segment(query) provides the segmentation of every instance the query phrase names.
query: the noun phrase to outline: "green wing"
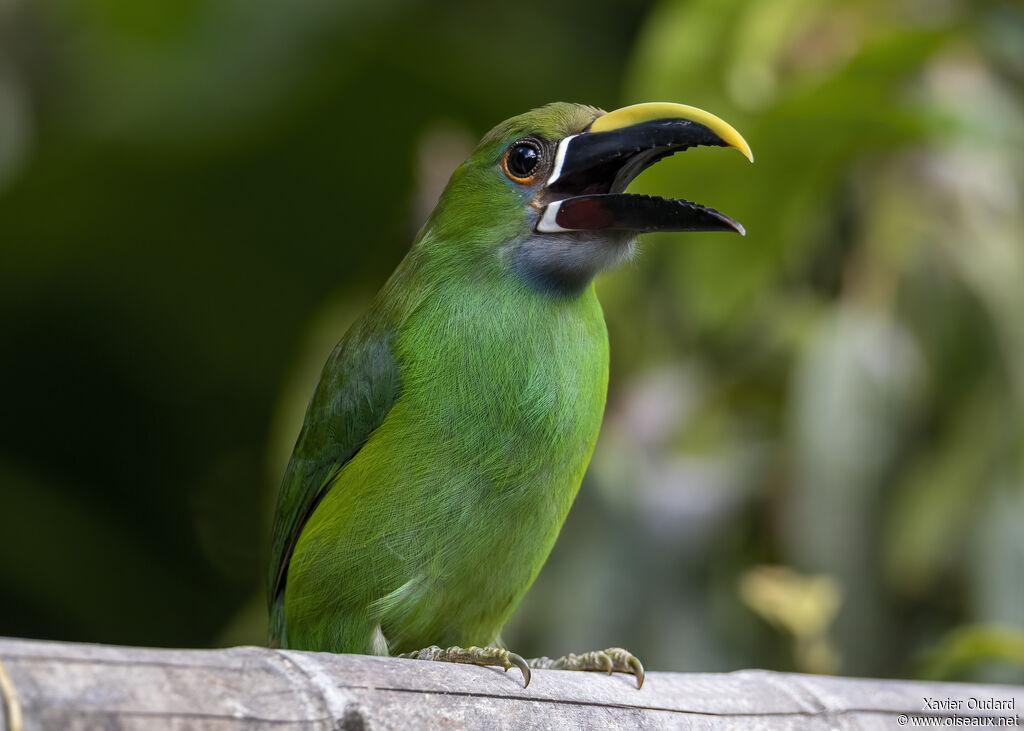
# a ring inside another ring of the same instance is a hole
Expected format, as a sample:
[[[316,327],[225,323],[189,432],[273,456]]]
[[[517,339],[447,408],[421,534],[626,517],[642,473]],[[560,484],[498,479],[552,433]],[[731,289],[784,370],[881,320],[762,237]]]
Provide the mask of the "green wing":
[[[285,474],[277,503],[273,526],[268,599],[271,617],[270,637],[272,645],[280,643],[284,629],[283,602],[288,566],[299,535],[342,466],[355,455],[375,429],[381,424],[401,393],[400,369],[392,351],[390,335],[366,334],[358,324],[337,346],[326,363],[307,410],[304,423]]]

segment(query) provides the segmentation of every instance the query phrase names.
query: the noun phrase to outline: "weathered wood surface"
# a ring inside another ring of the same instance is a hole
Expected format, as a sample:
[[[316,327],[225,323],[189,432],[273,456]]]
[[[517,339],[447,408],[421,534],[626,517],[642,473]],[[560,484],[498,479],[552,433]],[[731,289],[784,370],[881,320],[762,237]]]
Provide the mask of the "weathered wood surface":
[[[0,729],[11,731],[11,708],[20,708],[24,731],[44,729],[340,729],[439,728],[584,729],[614,728],[775,729],[882,729],[920,726],[936,720],[938,725],[972,725],[945,721],[944,717],[981,718],[990,725],[1021,723],[1024,687],[837,678],[749,670],[723,674],[648,673],[643,689],[638,691],[631,676],[538,670],[525,690],[519,672],[420,661],[244,647],[219,650],[166,650],[35,641],[0,638],[0,677],[7,675]],[[927,709],[929,699],[946,709]],[[976,708],[972,699],[996,708]]]

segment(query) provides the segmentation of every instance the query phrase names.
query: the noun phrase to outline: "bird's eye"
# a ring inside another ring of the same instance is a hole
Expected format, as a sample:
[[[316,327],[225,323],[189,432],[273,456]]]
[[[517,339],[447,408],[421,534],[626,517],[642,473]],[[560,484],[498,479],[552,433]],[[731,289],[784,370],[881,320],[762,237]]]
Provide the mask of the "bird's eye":
[[[502,161],[504,171],[509,178],[518,183],[526,183],[530,182],[542,159],[542,153],[539,145],[531,139],[516,141],[507,150]]]

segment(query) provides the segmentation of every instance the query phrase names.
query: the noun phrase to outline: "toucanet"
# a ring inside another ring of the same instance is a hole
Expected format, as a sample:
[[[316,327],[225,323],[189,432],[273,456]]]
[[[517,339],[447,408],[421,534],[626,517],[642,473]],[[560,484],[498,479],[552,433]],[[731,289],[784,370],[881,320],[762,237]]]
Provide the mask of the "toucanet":
[[[739,223],[713,209],[688,201],[622,192],[643,169],[668,155],[698,145],[734,147],[753,160],[749,147],[733,127],[706,111],[674,103],[640,104],[609,112],[577,104],[553,103],[505,121],[489,132],[454,174],[409,251],[363,315],[342,338],[323,367],[283,480],[274,519],[269,584],[270,641],[273,646],[335,652],[391,654],[521,668],[528,684],[530,666],[632,672],[642,684],[643,666],[621,648],[529,662],[497,645],[499,632],[542,568],[573,502],[595,445],[605,405],[609,362],[607,330],[593,282],[595,275],[632,257],[638,233],[654,231],[744,231]]]

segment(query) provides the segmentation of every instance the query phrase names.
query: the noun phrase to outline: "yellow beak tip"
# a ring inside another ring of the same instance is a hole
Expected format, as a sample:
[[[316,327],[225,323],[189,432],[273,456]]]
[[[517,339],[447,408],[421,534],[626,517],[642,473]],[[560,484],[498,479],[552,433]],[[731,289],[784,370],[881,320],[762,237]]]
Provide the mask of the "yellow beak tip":
[[[682,104],[667,102],[655,102],[632,105],[599,116],[591,124],[588,131],[596,132],[613,130],[634,124],[657,119],[676,118],[690,120],[704,125],[721,138],[725,144],[740,151],[751,163],[755,160],[748,144],[736,129],[720,118],[702,109]]]

